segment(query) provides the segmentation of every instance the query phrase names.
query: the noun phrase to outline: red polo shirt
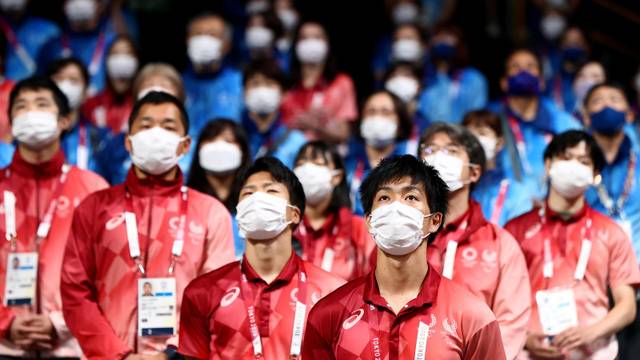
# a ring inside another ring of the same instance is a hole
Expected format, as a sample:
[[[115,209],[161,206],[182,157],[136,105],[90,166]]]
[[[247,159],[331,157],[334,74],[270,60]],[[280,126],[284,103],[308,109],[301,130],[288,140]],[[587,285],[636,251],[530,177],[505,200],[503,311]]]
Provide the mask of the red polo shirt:
[[[251,302],[255,307],[255,316],[261,339],[264,360],[277,360],[289,358],[295,309],[299,285],[299,274],[303,269],[307,277],[306,304],[307,313],[315,302],[344,283],[344,281],[301,259],[293,253],[289,260],[275,280],[268,284],[258,275],[245,258],[241,262],[233,262],[194,280],[186,289],[182,303],[179,352],[183,355],[203,359],[254,359],[246,301]],[[242,273],[246,276],[254,298],[243,301]]]
[[[302,353],[303,358],[315,360],[336,359],[370,360],[377,359],[504,359],[505,355],[498,324],[486,304],[459,285],[441,276],[430,268],[423,282],[422,288],[417,297],[411,301],[396,315],[381,295],[375,277],[375,269],[365,276],[352,281],[321,300],[311,311],[307,324]],[[425,356],[416,355],[416,343],[424,344]]]

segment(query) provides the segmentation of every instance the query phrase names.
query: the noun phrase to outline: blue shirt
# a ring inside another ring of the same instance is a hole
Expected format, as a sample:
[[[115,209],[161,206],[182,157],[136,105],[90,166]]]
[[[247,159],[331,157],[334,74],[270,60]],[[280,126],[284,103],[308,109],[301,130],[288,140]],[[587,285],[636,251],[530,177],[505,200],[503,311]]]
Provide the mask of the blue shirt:
[[[486,106],[488,95],[488,88],[486,79],[480,72],[475,69],[468,67],[455,71],[450,74],[446,73],[436,72],[426,81],[425,88],[419,97],[418,104],[418,110],[429,122],[442,121],[460,123],[467,112],[483,108]]]
[[[551,100],[541,96],[538,110],[533,120],[525,121],[515,114],[506,106],[504,101],[489,105],[489,109],[500,115],[502,120],[508,122],[506,127],[510,130],[505,135],[506,146],[498,155],[498,163],[502,164],[507,176],[515,179],[516,168],[520,170],[521,179],[528,178],[532,179],[531,184],[536,197],[542,199],[546,193],[546,183],[544,179],[545,172],[543,154],[546,147],[554,135],[572,129],[581,129],[581,124],[569,114],[557,108]],[[520,142],[515,139],[514,129],[519,129],[524,141]],[[513,128],[509,123],[509,118],[515,123]]]
[[[625,138],[613,162],[605,165],[601,172],[601,182],[608,196],[613,202],[614,206],[609,208],[604,204],[603,199],[599,196],[597,187],[590,187],[586,193],[586,198],[591,207],[599,211],[610,216],[621,225],[625,231],[631,230],[633,247],[637,257],[640,258],[640,168],[638,162],[639,153],[633,149],[629,136]],[[615,206],[615,205],[622,195],[625,186],[632,155],[636,158],[634,167],[634,172],[628,196],[620,209]]]
[[[248,113],[244,112],[242,124],[248,136],[250,152],[253,159],[268,155],[274,156],[282,162],[287,167],[292,168],[295,164],[295,159],[299,151],[308,140],[301,131],[287,128],[282,122],[279,115],[268,130],[261,134],[254,122],[249,117]]]
[[[11,162],[15,151],[15,145],[10,143],[7,143],[0,141],[0,168],[4,168],[8,166]]]
[[[8,19],[4,19],[15,35],[20,46],[25,50],[28,55],[28,61],[19,56],[14,45],[7,41],[7,53],[5,61],[5,76],[11,80],[18,81],[28,77],[32,75],[36,72],[41,49],[52,39],[60,36],[61,31],[57,25],[51,21],[36,17],[29,16],[18,23],[11,23]]]
[[[479,181],[475,186],[472,193],[472,197],[480,204],[485,218],[492,222],[495,213],[498,218],[497,225],[502,227],[510,220],[532,209],[534,196],[531,192],[532,186],[525,183],[508,178],[503,170],[499,166],[496,169],[488,170],[483,173]],[[502,206],[498,206],[497,202],[500,192],[504,192]]]
[[[77,166],[84,165],[83,168],[101,174],[105,173],[101,168],[96,153],[103,150],[105,145],[104,140],[106,131],[93,126],[92,124],[78,122],[71,130],[63,134],[61,138],[61,147],[65,155],[66,163]],[[83,150],[86,151],[87,160],[87,164],[79,164],[78,162]],[[80,146],[84,141],[84,150]]]
[[[122,133],[113,133],[108,129],[100,129],[104,131],[101,148],[95,152],[95,156],[99,165],[99,169],[97,172],[111,184],[114,185],[123,183],[130,168],[132,163],[130,156],[124,146],[125,140],[128,134]]]
[[[368,175],[372,168],[367,157],[365,143],[361,140],[357,139],[352,139],[349,144],[348,156],[345,159],[345,167],[347,180],[350,185],[350,196],[354,214],[364,216],[364,210],[361,201],[359,192],[361,183]],[[396,143],[394,150],[389,157],[408,154],[412,149],[407,148],[408,141],[401,141]]]

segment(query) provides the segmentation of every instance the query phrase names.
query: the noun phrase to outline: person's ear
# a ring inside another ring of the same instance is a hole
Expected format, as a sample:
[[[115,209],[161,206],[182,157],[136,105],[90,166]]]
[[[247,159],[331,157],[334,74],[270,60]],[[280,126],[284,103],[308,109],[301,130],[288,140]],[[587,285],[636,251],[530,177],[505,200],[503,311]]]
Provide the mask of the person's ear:
[[[184,155],[188,153],[189,153],[191,147],[192,141],[191,137],[187,134],[182,140],[177,150],[177,155],[180,156]]]
[[[429,219],[430,223],[428,226],[428,232],[431,233],[435,233],[440,227],[442,223],[443,218],[442,213],[438,212],[437,213],[433,213],[428,219]]]
[[[506,93],[508,89],[507,80],[506,76],[503,76],[500,80],[499,85],[500,83],[500,87],[503,93]]]
[[[132,145],[130,137],[133,135],[130,132],[126,134],[124,141],[124,146],[128,153],[132,154]]]
[[[58,118],[58,126],[61,131],[67,131],[71,129],[72,127],[72,123],[71,116],[69,115],[59,115]]]
[[[331,184],[334,188],[338,186],[342,181],[344,176],[344,171],[342,170],[334,170],[334,173],[331,179]]]
[[[302,220],[302,215],[300,209],[297,207],[287,207],[289,213],[289,217],[292,224],[299,225]]]
[[[498,137],[496,141],[496,145],[495,150],[496,155],[504,148],[505,144],[505,142],[504,137]]]
[[[626,121],[629,124],[633,124],[634,120],[635,120],[634,117],[633,111],[629,110],[627,110],[625,115]]]
[[[543,76],[541,75],[537,78],[539,79],[540,89],[541,93],[545,93],[544,92],[546,89],[546,82]]]
[[[480,165],[476,164],[472,164],[470,167],[469,172],[469,179],[470,183],[477,183],[480,178],[482,174],[482,168]]]
[[[589,129],[591,127],[592,123],[588,111],[584,110],[583,112],[582,110],[583,118],[583,122],[585,129]]]
[[[552,161],[551,159],[546,159],[544,160],[545,174],[545,178],[549,179],[549,173]]]

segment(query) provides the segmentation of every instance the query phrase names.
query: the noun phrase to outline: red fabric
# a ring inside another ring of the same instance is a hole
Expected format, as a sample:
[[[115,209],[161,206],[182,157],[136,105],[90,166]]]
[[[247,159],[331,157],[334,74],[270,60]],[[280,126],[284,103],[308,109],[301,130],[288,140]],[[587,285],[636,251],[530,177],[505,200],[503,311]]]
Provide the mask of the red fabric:
[[[86,100],[81,109],[82,114],[94,125],[100,127],[109,127],[113,133],[127,132],[128,127],[128,119],[134,104],[132,96],[128,95],[122,99],[118,99],[111,90],[105,89],[104,91]]]
[[[624,232],[613,220],[585,205],[583,209],[569,219],[565,220],[547,208],[545,226],[540,222],[539,209],[535,209],[514,219],[507,224],[506,228],[519,242],[526,260],[531,284],[532,312],[529,324],[529,331],[541,333],[541,327],[535,295],[537,291],[559,287],[573,287],[578,315],[579,325],[589,325],[601,320],[605,317],[609,310],[607,287],[614,288],[623,284],[637,286],[640,282],[640,270],[629,239]],[[587,358],[593,354],[594,358],[614,358],[617,352],[617,344],[614,336],[609,339],[602,339],[573,351],[571,355],[578,359]],[[588,219],[592,220],[592,229],[590,239],[592,243],[592,250],[588,261],[584,279],[576,283],[574,273],[583,241],[582,231]],[[544,259],[543,242],[544,233],[551,235],[551,248],[554,270],[552,279],[545,279],[542,271]],[[558,241],[559,237],[566,239],[563,252]]]
[[[375,247],[375,243],[371,237],[362,218],[353,214],[349,208],[343,208],[339,212],[330,214],[321,228],[314,231],[306,217],[305,217],[293,236],[301,243],[303,259],[321,267],[326,249],[331,249],[335,252],[331,269],[323,269],[346,280],[350,280],[363,275],[367,273],[370,266],[369,257]]]
[[[294,126],[297,116],[311,109],[313,100],[316,95],[322,97],[321,108],[329,113],[327,121],[352,121],[356,119],[358,114],[357,109],[356,94],[353,82],[349,76],[345,74],[340,74],[331,82],[321,81],[315,86],[311,88],[305,88],[299,85],[287,92],[284,96],[281,109],[284,123],[290,126]]]
[[[379,333],[380,359],[414,359],[418,324],[422,322],[430,327],[426,348],[427,358],[435,359],[505,359],[498,323],[488,307],[465,289],[451,281],[442,277],[433,269],[429,269],[419,295],[413,300],[396,316],[380,294],[373,269],[368,275],[352,281],[321,300],[310,313],[303,344],[302,358],[315,360],[338,359],[368,360],[374,359],[369,322],[377,319],[369,319],[369,313],[376,314],[380,321]]]
[[[5,136],[11,134],[11,127],[8,115],[9,96],[12,89],[15,84],[12,80],[4,79],[0,84],[0,141],[5,140]],[[10,136],[7,138],[11,138]]]
[[[478,203],[471,200],[469,210],[455,221],[447,225],[428,249],[429,261],[437,271],[441,271],[447,247],[448,240],[458,241],[452,280],[470,290],[487,304],[495,315],[500,327],[506,354],[508,359],[514,359],[522,348],[526,339],[527,326],[529,321],[531,304],[529,279],[525,259],[517,242],[508,232],[496,225],[487,222]],[[451,238],[462,224],[463,219],[468,221],[467,229],[459,239]]]
[[[179,342],[176,336],[137,337],[137,281],[140,277],[135,262],[129,254],[124,213],[126,207],[125,190],[131,192],[133,209],[136,214],[142,258],[148,277],[167,277],[172,255],[171,251],[180,215],[182,174],[175,181],[164,181],[153,178],[139,180],[131,169],[124,184],[93,194],[82,203],[73,221],[73,231],[67,246],[63,268],[61,290],[64,307],[64,316],[81,345],[85,355],[91,359],[107,359],[120,358],[130,352],[153,354]],[[230,215],[221,203],[213,198],[193,190],[188,189],[187,223],[183,253],[177,261],[174,274],[177,288],[177,309],[179,314],[183,291],[190,281],[198,276],[234,260],[233,241]]]
[[[40,244],[38,271],[39,269],[39,302],[42,314],[48,314],[59,336],[57,347],[47,356],[59,356],[74,357],[80,356],[79,348],[62,319],[62,306],[59,287],[63,254],[71,228],[72,217],[78,204],[90,193],[108,187],[107,183],[99,176],[91,172],[72,167],[68,173],[66,181],[62,188],[48,237]],[[36,230],[46,211],[58,186],[65,156],[60,152],[50,161],[36,165],[29,164],[21,156],[17,150],[9,167],[0,171],[0,197],[6,191],[12,191],[16,198],[17,252],[36,252]],[[0,300],[0,355],[21,357],[27,354],[5,338],[14,315],[37,311],[32,307],[4,307]],[[10,252],[10,243],[3,239],[0,244],[0,299],[4,296],[7,259]],[[0,222],[0,234],[5,235],[4,204],[0,204],[2,211]]]
[[[198,278],[190,284],[185,292],[181,316],[179,352],[184,355],[201,359],[254,359],[246,307],[240,294],[241,288],[241,268],[239,262],[234,262]],[[245,257],[242,262],[242,272],[246,275],[255,298],[257,323],[260,331],[263,349],[263,359],[268,360],[277,360],[289,358],[294,313],[299,271],[303,262],[297,255],[293,254],[276,279],[268,285],[252,268]],[[307,313],[311,308],[312,304],[344,283],[344,281],[304,261],[304,267],[307,277]]]

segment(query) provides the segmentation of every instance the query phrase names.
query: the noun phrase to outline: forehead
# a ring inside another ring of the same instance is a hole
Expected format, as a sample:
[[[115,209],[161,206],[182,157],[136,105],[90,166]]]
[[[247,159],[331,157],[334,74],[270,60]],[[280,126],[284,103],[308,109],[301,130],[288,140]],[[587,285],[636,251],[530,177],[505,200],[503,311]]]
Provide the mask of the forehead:
[[[324,36],[325,32],[323,28],[319,24],[311,22],[312,23],[307,23],[302,26],[300,30],[300,34],[302,35],[309,36]]]
[[[41,88],[39,89],[24,89],[19,92],[16,97],[16,101],[21,100],[26,100],[45,99],[53,101],[53,95],[52,91],[48,89]]]
[[[406,190],[410,190],[417,191],[423,194],[426,194],[425,188],[425,184],[419,183],[414,183],[409,176],[405,176],[395,179],[391,179],[388,181],[381,184],[377,191],[377,192],[384,191],[401,192]]]
[[[454,141],[453,140],[446,132],[442,131],[438,131],[425,140],[427,144],[448,145],[453,144],[458,145],[458,143]]]
[[[378,93],[373,95],[366,101],[365,106],[366,107],[384,106],[385,107],[393,107],[393,101],[390,95],[386,93]]]
[[[510,56],[507,61],[507,66],[512,66],[516,64],[521,65],[525,65],[534,64],[538,67],[538,61],[536,57],[532,53],[528,51],[517,51]]]
[[[216,16],[207,16],[196,20],[192,22],[190,31],[201,31],[205,30],[219,32],[217,33],[222,33],[225,29],[225,25],[224,21],[220,18]]]
[[[620,97],[624,98],[624,93],[619,89],[607,86],[603,86],[594,90],[590,98],[591,99],[593,99],[599,97]]]
[[[600,74],[604,75],[604,69],[602,65],[596,62],[592,62],[587,64],[580,69],[578,76],[584,75],[587,74]]]
[[[180,123],[181,123],[180,119],[181,113],[177,106],[171,103],[154,104],[148,103],[141,106],[137,116],[134,120],[133,124],[134,126],[138,120],[153,118],[151,119],[173,119]]]
[[[260,171],[256,173],[249,176],[243,185],[243,189],[250,186],[256,186],[258,187],[268,185],[279,187],[287,191],[286,185],[275,180],[269,172],[265,171]]]
[[[588,150],[587,145],[585,141],[582,141],[577,144],[573,146],[569,147],[568,147],[562,152],[559,155],[563,154],[568,155],[581,156],[588,155]]]
[[[117,40],[116,40],[112,46],[111,49],[112,52],[132,52],[133,50],[133,46],[128,40],[121,38]]]
[[[420,36],[418,29],[412,26],[407,25],[403,25],[398,28],[395,32],[395,37],[398,38],[419,38]]]

